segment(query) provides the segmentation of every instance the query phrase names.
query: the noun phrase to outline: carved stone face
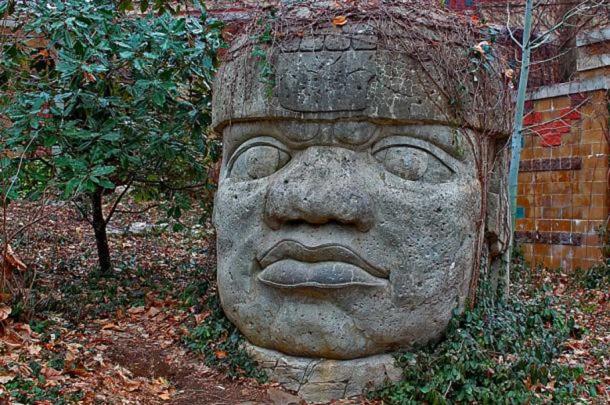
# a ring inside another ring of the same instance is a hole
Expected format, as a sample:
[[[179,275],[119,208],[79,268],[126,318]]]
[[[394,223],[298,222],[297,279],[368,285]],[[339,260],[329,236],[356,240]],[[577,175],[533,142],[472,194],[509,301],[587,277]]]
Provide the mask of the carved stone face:
[[[214,103],[224,142],[222,171],[215,203],[214,219],[218,238],[218,282],[222,305],[227,315],[253,344],[297,356],[351,359],[421,344],[440,338],[456,308],[463,308],[472,272],[482,192],[467,138],[474,139],[475,133],[456,129],[438,119],[439,113],[424,102],[428,90],[414,85],[413,77],[400,81],[392,72],[398,68],[387,65],[388,55],[367,48],[355,51],[353,42],[349,50],[328,52],[328,47],[313,53],[292,52],[278,57],[278,84],[271,97],[267,97],[258,80],[240,76],[242,60],[224,67],[217,84],[236,83],[236,88],[220,90]]]
[[[218,233],[218,278],[223,307],[229,317],[253,344],[294,355],[343,359],[361,357],[438,338],[445,328],[454,308],[461,306],[465,298],[472,265],[476,215],[480,201],[480,189],[472,163],[464,159],[452,144],[453,130],[442,126],[402,126],[376,125],[364,122],[313,123],[295,121],[273,122],[259,121],[228,126],[224,131],[225,149],[222,178],[216,198],[215,221]]]

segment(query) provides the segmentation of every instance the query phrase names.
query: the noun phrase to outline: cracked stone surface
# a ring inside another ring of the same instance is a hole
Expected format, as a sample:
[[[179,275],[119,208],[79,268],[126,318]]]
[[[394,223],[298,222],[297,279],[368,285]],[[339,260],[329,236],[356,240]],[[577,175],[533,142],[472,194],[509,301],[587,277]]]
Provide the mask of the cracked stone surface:
[[[318,359],[289,356],[279,352],[258,347],[247,343],[244,347],[248,353],[267,372],[271,379],[278,382],[284,388],[294,392],[301,398],[310,403],[325,403],[335,400],[362,395],[369,391],[380,387],[387,383],[399,381],[402,375],[401,371],[395,364],[394,358],[390,355],[377,355],[361,359],[347,360],[342,361],[338,360]]]

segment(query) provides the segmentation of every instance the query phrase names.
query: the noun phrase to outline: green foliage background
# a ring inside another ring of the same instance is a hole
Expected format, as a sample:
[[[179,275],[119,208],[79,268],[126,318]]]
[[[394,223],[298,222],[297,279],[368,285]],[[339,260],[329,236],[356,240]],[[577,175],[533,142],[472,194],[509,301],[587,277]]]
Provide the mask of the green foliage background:
[[[52,187],[66,199],[101,189],[111,190],[120,185],[131,184],[142,198],[177,197],[178,191],[206,181],[208,163],[217,157],[218,146],[205,135],[210,121],[211,83],[216,63],[216,52],[222,45],[219,23],[208,18],[202,6],[200,18],[175,16],[166,11],[147,11],[139,16],[129,12],[129,2],[60,0],[14,4],[13,20],[20,22],[13,36],[6,36],[0,47],[0,115],[10,124],[2,128],[3,153],[0,162],[3,178],[11,180],[3,183],[3,193],[8,201],[22,197],[37,198],[43,190]]]

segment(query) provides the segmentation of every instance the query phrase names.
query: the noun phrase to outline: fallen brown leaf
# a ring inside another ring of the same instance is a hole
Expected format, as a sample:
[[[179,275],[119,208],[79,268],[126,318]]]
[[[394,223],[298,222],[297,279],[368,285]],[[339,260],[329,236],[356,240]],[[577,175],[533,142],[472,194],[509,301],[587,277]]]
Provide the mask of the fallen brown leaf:
[[[113,323],[107,323],[102,326],[101,330],[108,330],[123,331],[123,328],[122,328],[117,325]]]
[[[62,375],[63,373],[51,367],[43,367],[41,370],[41,374],[48,380],[55,380],[59,379]]]
[[[342,15],[334,18],[333,17],[332,23],[333,25],[338,26],[342,26],[346,24],[347,24],[347,17]]]
[[[159,398],[163,400],[170,400],[171,398],[171,396],[169,392],[170,391],[166,391],[159,394],[158,395]]]
[[[195,320],[197,324],[199,324],[204,320],[211,315],[211,310],[210,312],[209,310],[196,315],[195,316]]]
[[[139,306],[141,307],[132,307],[127,310],[128,313],[133,315],[137,314],[144,313],[145,309],[143,306]]]
[[[161,311],[156,307],[151,307],[146,313],[147,316],[152,318],[159,314]]]
[[[97,81],[96,77],[92,74],[88,72],[83,72],[83,75],[86,82],[95,82]]]
[[[11,374],[2,374],[4,375],[0,375],[0,384],[5,384],[13,380],[16,376],[17,375]]]
[[[1,306],[0,304],[0,321],[3,321],[7,319],[11,313],[12,312],[12,308],[6,305],[2,304]]]
[[[27,266],[21,260],[14,252],[11,246],[12,245],[7,245],[6,252],[4,255],[4,258],[6,262],[9,266],[10,267],[23,271],[27,270]]]

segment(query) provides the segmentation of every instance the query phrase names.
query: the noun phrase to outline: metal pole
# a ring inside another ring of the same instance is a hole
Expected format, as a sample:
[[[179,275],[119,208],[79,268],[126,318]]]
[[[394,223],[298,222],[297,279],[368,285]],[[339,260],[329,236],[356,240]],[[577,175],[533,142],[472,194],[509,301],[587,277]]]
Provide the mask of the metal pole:
[[[510,278],[511,262],[514,246],[514,232],[516,223],[517,203],[518,178],[520,158],[522,146],[522,135],[524,114],[530,68],[531,48],[531,39],[533,4],[533,0],[526,0],[526,5],[524,19],[524,29],[522,43],[522,61],[516,103],[514,122],[514,126],[511,143],[511,158],[509,172],[508,185],[511,221],[511,227],[509,247],[505,256],[506,263],[505,286],[505,292],[508,293]]]

